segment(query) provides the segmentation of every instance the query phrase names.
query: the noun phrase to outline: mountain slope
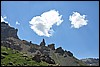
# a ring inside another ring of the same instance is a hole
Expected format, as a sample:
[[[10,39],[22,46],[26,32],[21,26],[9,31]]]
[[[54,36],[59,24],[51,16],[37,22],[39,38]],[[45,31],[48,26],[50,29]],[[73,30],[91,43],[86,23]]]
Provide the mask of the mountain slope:
[[[16,65],[22,66],[23,64],[29,66],[27,65],[37,66],[37,65],[41,66],[43,63],[43,66],[51,65],[56,66],[85,66],[87,65],[83,62],[79,60],[74,57],[73,53],[69,52],[71,51],[63,50],[63,48],[61,47],[55,48],[55,44],[49,44],[48,46],[44,46],[46,45],[44,38],[43,40],[39,45],[37,44],[32,43],[31,41],[29,42],[25,40],[22,40],[18,38],[17,33],[18,30],[14,28],[9,26],[7,23],[3,22],[1,22],[1,41],[2,51],[1,51],[2,53],[4,49],[7,53],[8,51],[8,55],[6,55],[6,57],[2,54],[1,53],[2,57],[1,55],[2,61],[1,59],[1,64],[7,66],[5,65],[9,65],[9,64],[13,66],[13,62],[15,66]],[[22,57],[22,56],[23,52],[25,56],[24,56],[25,58],[27,54],[27,58],[26,59]],[[16,49],[17,51],[19,53],[16,53]],[[15,54],[12,53],[15,52]],[[13,57],[14,59],[11,58]]]
[[[11,48],[8,48],[1,46],[1,66],[48,66],[48,63],[44,62],[43,61],[39,63],[31,59],[33,58],[31,56],[27,56],[27,54],[21,52],[16,50],[12,50]]]

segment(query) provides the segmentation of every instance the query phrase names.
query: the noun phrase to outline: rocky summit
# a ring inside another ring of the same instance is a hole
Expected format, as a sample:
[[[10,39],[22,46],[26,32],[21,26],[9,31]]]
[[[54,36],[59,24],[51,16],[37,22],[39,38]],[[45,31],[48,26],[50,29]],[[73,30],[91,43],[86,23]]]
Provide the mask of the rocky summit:
[[[26,65],[27,66],[36,66],[34,65],[30,65],[33,64],[35,62],[37,62],[37,66],[40,65],[41,67],[41,62],[42,62],[45,63],[43,62],[48,63],[42,66],[48,65],[46,66],[86,66],[87,64],[74,57],[73,53],[71,51],[63,50],[63,48],[61,47],[55,48],[55,44],[51,43],[53,44],[48,44],[48,46],[46,46],[46,44],[45,39],[41,40],[43,41],[39,43],[41,44],[35,44],[30,41],[29,43],[28,41],[19,39],[17,35],[18,29],[16,29],[12,27],[10,27],[7,23],[3,22],[1,22],[1,46],[3,47],[7,47],[5,48],[7,51],[12,50],[11,55],[8,53],[4,51],[0,53],[2,53],[1,60],[2,63],[1,64],[3,67],[6,63],[6,67],[8,65],[16,66],[21,65],[22,62],[23,64],[22,66]],[[10,60],[8,59],[5,57],[9,56],[9,57],[11,59],[13,58],[11,57],[10,56],[13,56],[13,57],[17,58],[16,55],[13,54],[16,54],[17,52],[17,56],[18,54],[19,56],[18,59],[17,59],[16,60],[16,61]],[[17,61],[19,58],[20,60],[21,59],[24,58],[24,61],[27,61],[25,62],[20,61],[21,62],[17,64]],[[7,62],[9,60],[9,62],[4,63],[6,59]],[[13,50],[16,50],[16,53],[15,51]],[[23,55],[21,56],[19,55]],[[14,65],[13,64],[14,62]],[[28,64],[29,63],[31,64]]]

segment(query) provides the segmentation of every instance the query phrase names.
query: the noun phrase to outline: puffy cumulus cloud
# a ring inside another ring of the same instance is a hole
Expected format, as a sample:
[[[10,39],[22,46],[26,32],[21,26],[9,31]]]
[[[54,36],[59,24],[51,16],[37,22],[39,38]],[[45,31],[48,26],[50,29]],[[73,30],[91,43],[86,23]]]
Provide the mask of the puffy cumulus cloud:
[[[7,17],[6,16],[2,17],[1,15],[1,22],[9,23],[6,21],[5,20]]]
[[[71,21],[71,27],[75,28],[79,28],[85,25],[87,25],[88,20],[85,19],[86,15],[81,16],[83,15],[79,15],[81,14],[77,12],[73,12],[73,14],[69,16],[69,20]]]
[[[16,25],[20,25],[21,24],[17,21],[16,20]]]
[[[42,16],[37,16],[32,18],[31,21],[29,21],[31,29],[35,32],[37,33],[35,34],[38,34],[40,36],[44,36],[48,37],[52,36],[52,35],[54,31],[52,28],[52,27],[55,23],[58,27],[63,21],[61,18],[62,18],[62,14],[61,16],[58,11],[54,10],[49,10],[51,11],[45,12],[42,14],[40,15]]]

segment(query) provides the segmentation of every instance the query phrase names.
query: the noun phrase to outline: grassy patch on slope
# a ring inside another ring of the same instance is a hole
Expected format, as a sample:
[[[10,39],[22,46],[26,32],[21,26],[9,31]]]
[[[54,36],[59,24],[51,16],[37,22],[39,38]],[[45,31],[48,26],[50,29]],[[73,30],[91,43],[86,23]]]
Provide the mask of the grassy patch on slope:
[[[1,59],[1,66],[48,66],[48,63],[44,62],[43,61],[39,63],[34,61],[33,59],[32,61],[32,57],[28,56],[27,57],[23,57],[23,53],[16,50],[12,50],[12,49],[1,46],[1,55],[5,58]],[[4,55],[3,52],[5,52],[9,55]]]

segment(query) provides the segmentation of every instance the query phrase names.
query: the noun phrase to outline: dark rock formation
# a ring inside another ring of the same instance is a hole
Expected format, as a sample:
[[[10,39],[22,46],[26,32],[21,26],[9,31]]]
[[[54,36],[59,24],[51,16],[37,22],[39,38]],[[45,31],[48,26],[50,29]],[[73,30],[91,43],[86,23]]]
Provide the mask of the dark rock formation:
[[[73,52],[72,54],[69,50],[67,53],[71,58],[73,56]]]
[[[39,45],[35,44],[30,44],[30,47],[28,51],[32,53],[37,51],[38,49],[39,51]]]
[[[55,44],[49,44],[48,47],[53,50],[55,50]]]
[[[63,55],[64,53],[64,49],[63,51],[62,47],[60,47],[56,49],[55,52],[55,53],[59,53]]]
[[[41,54],[37,54],[31,59],[37,62],[41,62],[40,55]]]
[[[45,54],[45,53],[42,54],[38,49],[35,53],[34,57],[31,59],[34,60],[37,62],[41,62],[42,61],[46,62],[50,64],[55,64],[55,62],[50,56]]]
[[[55,64],[55,62],[51,57],[43,55],[42,57],[41,55],[41,60],[46,62],[50,64]]]
[[[35,48],[30,48],[32,49],[27,50],[32,53],[37,51],[36,50]]]
[[[28,56],[34,56],[29,60],[34,60],[38,62],[44,61],[52,65],[52,64],[56,64],[64,66],[68,65],[68,66],[72,65],[73,66],[77,65],[75,66],[80,65],[74,61],[76,61],[76,59],[72,57],[74,55],[69,51],[65,51],[61,48],[63,47],[60,47],[56,49],[55,48],[55,44],[49,44],[48,46],[44,46],[46,45],[44,38],[43,41],[39,44],[41,45],[33,44],[32,41],[29,42],[25,40],[20,40],[17,35],[17,31],[19,30],[12,28],[14,27],[10,27],[7,23],[3,22],[1,24],[1,46],[5,46],[7,48],[15,49],[16,51],[17,52],[12,52],[12,54],[14,54],[20,52],[24,52],[27,53],[21,56],[23,57],[28,61],[29,61]],[[2,53],[1,59],[5,58],[5,55],[7,55],[6,51],[5,53]],[[9,65],[13,65],[13,63],[8,63]],[[23,64],[26,65],[26,62]],[[20,53],[22,54],[24,53]],[[10,60],[9,58],[8,60]]]
[[[21,45],[13,43],[15,42],[11,40],[12,41],[1,41],[1,45],[6,47],[9,48],[17,50],[22,50],[21,46],[20,48]]]
[[[45,46],[45,40],[43,38],[43,40],[40,44],[40,46]]]
[[[14,28],[9,26],[7,23],[3,22],[1,22],[1,40],[9,37],[13,37],[18,39],[17,33],[18,31],[18,29],[14,29]],[[5,35],[6,35],[6,36],[5,37]]]

